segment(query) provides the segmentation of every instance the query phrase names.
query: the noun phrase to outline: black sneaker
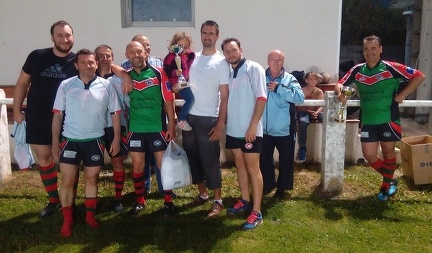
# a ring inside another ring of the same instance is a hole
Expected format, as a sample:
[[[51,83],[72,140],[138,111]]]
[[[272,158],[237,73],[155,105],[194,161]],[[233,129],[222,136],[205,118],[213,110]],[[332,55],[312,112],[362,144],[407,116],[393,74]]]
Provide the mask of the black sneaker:
[[[46,207],[39,213],[39,218],[43,218],[47,217],[51,215],[55,212],[61,209],[61,204],[59,203],[48,203]]]
[[[135,203],[133,207],[131,207],[133,208],[129,210],[129,213],[132,215],[136,215],[142,210],[145,208],[145,204],[141,203]]]
[[[173,202],[164,202],[163,211],[165,216],[169,216],[174,215],[174,206]]]
[[[115,199],[113,207],[113,211],[118,212],[122,211],[124,208],[122,204],[122,203],[121,199]]]

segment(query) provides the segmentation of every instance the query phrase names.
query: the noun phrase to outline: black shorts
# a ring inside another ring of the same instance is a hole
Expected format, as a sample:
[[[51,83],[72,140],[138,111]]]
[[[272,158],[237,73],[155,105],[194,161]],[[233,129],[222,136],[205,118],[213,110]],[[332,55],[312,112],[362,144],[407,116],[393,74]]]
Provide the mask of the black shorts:
[[[151,152],[153,153],[166,150],[167,146],[167,143],[162,132],[147,133],[143,133],[129,132],[128,137],[128,150],[131,152]]]
[[[41,112],[28,111],[26,114],[26,142],[29,144],[48,145],[52,145],[52,126],[53,114],[51,111],[47,113]]]
[[[400,124],[393,122],[389,122],[387,123],[375,125],[363,125],[361,128],[361,142],[375,142],[379,141],[384,142],[393,142],[400,141],[401,139],[401,128]]]
[[[61,150],[59,159],[60,163],[72,164],[73,165],[79,165],[82,161],[85,167],[104,166],[104,146],[103,142],[102,137],[96,140],[84,141],[74,141],[64,138],[60,144]]]
[[[107,151],[109,156],[112,157],[122,157],[127,156],[128,152],[127,143],[127,138],[126,127],[121,125],[120,149],[120,151],[114,156],[113,156],[109,153],[110,147],[111,149],[111,144],[114,138],[114,132],[113,127],[108,127],[104,129],[105,131],[104,142],[105,140],[105,147]]]
[[[226,141],[225,148],[230,149],[236,149],[240,148],[242,152],[247,153],[260,153],[261,151],[262,139],[264,138],[260,137],[256,137],[256,140],[252,142],[246,142],[245,139],[236,138],[228,135],[226,135]]]

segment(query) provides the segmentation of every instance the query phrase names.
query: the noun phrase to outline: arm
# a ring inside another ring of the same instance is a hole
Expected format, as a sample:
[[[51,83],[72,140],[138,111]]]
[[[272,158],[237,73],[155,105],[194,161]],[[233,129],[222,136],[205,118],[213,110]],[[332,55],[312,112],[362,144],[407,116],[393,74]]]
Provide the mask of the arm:
[[[305,97],[302,89],[300,85],[297,80],[293,77],[289,78],[291,79],[286,78],[282,79],[280,83],[275,83],[273,82],[269,84],[268,88],[269,90],[274,92],[288,102],[290,102],[296,104],[302,104],[304,101]]]
[[[256,136],[257,126],[262,116],[265,107],[266,101],[267,100],[258,98],[256,101],[253,114],[248,128],[246,132],[245,141],[248,142],[252,142],[256,140]]]
[[[174,109],[175,107],[174,100],[168,100],[170,101],[165,101],[165,110],[167,114],[168,119],[167,132],[165,138],[168,141],[175,140],[175,116]]]
[[[128,72],[120,66],[113,64],[111,67],[112,72],[117,76],[121,78],[123,82],[123,92],[124,94],[128,94],[132,89],[133,87],[133,83]]]
[[[17,123],[21,123],[25,118],[25,116],[22,112],[22,106],[25,98],[27,94],[28,87],[30,86],[31,76],[23,71],[21,70],[20,74],[18,79],[14,90],[13,111],[14,115],[14,119]]]
[[[62,125],[63,117],[63,113],[60,111],[55,111],[53,115],[52,128],[52,154],[54,158],[55,162],[59,160],[60,144],[60,134]]]
[[[109,152],[112,156],[115,156],[120,150],[120,137],[121,133],[120,114],[118,113],[113,113],[115,114],[111,114],[113,128],[114,132],[114,136]]]
[[[343,86],[342,84],[338,82],[335,86],[334,89],[335,94],[340,102],[345,103],[346,103],[347,99],[342,93],[341,95],[341,89]]]
[[[229,91],[228,84],[223,84],[225,85],[219,85],[220,99],[219,114],[217,123],[215,127],[213,127],[209,133],[210,137],[209,139],[210,141],[214,141],[218,140],[221,136],[224,129],[227,115],[227,110]]]
[[[422,74],[410,80],[408,84],[400,93],[395,96],[395,101],[399,103],[400,103],[412,92],[417,89],[418,86],[423,82],[425,78],[424,74]]]

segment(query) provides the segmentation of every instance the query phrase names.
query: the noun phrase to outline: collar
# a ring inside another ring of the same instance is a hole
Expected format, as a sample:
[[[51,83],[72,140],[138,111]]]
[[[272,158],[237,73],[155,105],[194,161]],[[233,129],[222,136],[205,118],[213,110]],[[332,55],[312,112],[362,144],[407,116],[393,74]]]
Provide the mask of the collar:
[[[87,84],[82,81],[81,77],[80,79],[83,83],[84,85],[84,89],[88,90],[90,86],[92,83],[93,82],[96,80],[97,76],[98,75],[94,75],[94,76]],[[79,75],[78,76],[79,78]]]
[[[279,78],[279,79],[283,79],[285,74],[285,71],[283,67],[282,68],[280,73],[276,78],[272,79],[271,76],[269,68],[267,68],[266,72],[266,76],[269,77],[270,80],[275,80]]]
[[[370,68],[367,63],[365,63],[366,67],[370,70],[374,69],[375,68],[381,64],[382,62],[381,58],[374,67]]]
[[[149,65],[148,61],[146,61],[146,66],[139,71],[142,72],[149,69],[150,67],[150,63]],[[133,71],[138,74],[135,70],[136,69],[132,68],[131,71]]]
[[[98,70],[96,70],[96,75],[101,77],[105,79],[109,79],[107,78],[114,76],[114,73],[112,72],[109,73],[104,75],[105,76],[101,76]]]
[[[235,68],[233,68],[234,71],[233,78],[236,78],[237,76],[238,71],[246,61],[245,57],[244,59],[243,57],[239,62]]]

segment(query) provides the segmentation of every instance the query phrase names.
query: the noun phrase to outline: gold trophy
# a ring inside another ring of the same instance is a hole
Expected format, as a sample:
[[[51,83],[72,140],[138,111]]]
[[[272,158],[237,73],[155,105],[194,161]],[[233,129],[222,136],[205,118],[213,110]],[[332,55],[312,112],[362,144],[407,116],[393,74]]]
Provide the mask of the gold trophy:
[[[346,119],[344,115],[345,108],[346,102],[342,103],[343,102],[339,102],[338,109],[335,114],[334,119],[336,122],[341,123],[345,121]],[[356,91],[355,88],[347,86],[345,86],[340,89],[341,94],[345,96],[347,99],[355,95]]]
[[[170,45],[168,49],[172,52],[176,54],[175,59],[176,65],[178,70],[181,70],[181,59],[179,55],[183,50],[183,46],[181,45]],[[188,84],[186,80],[183,75],[180,75],[178,78],[177,83],[173,85],[173,90],[177,90],[177,91],[182,89],[188,87]]]

